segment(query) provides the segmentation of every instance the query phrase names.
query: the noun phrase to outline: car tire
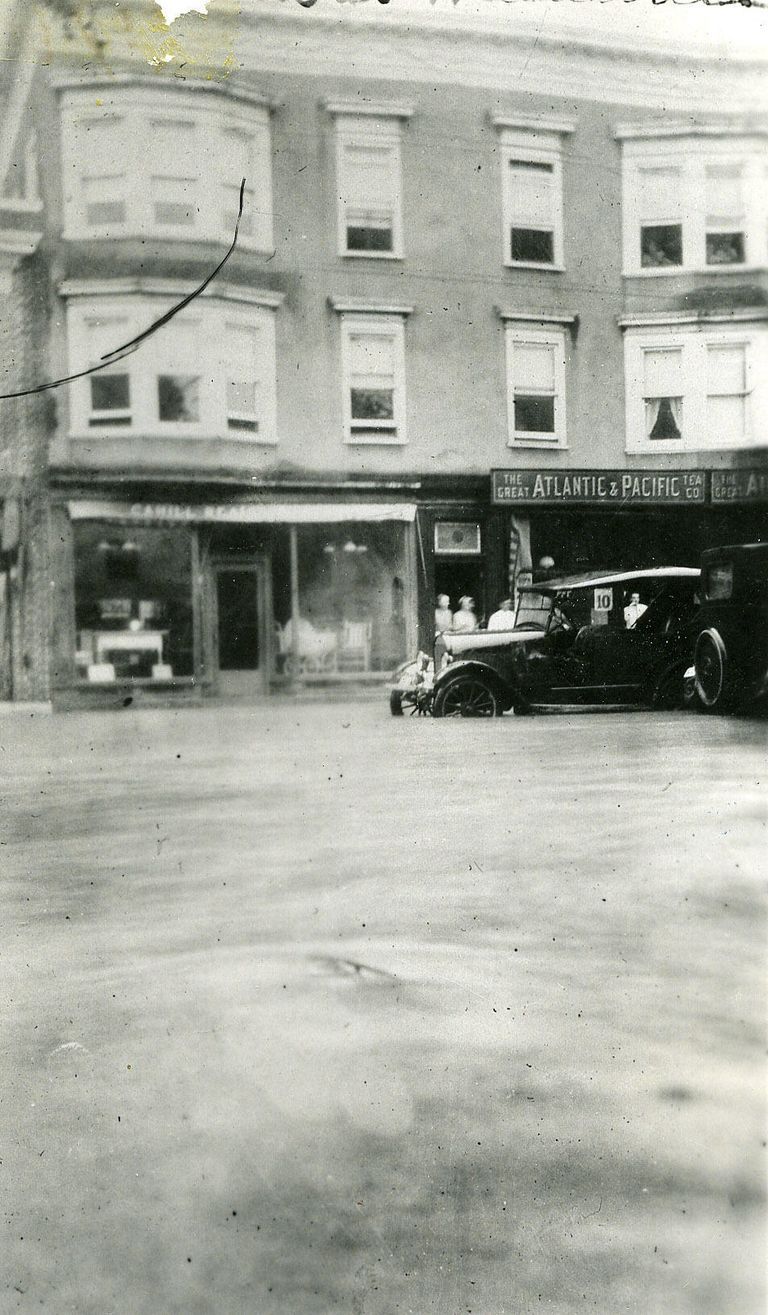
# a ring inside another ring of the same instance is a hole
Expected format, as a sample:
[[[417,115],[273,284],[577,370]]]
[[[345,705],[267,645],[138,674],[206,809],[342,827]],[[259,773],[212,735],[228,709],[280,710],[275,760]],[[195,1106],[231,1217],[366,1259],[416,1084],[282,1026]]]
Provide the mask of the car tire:
[[[717,630],[712,629],[701,632],[696,642],[695,657],[695,688],[701,705],[706,712],[723,711],[729,705],[728,682],[728,661],[725,645]]]
[[[390,693],[389,702],[390,712],[392,716],[401,717],[404,715],[402,703],[402,692],[398,690],[392,690]]]
[[[500,717],[503,713],[502,700],[490,684],[481,677],[472,675],[464,675],[447,682],[436,693],[433,706],[433,717]]]

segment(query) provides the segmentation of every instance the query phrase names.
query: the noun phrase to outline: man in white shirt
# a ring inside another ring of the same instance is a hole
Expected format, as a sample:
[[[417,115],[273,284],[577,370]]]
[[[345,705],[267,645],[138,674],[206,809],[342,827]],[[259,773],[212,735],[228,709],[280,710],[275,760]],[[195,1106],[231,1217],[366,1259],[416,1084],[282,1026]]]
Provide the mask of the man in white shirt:
[[[501,600],[496,611],[490,615],[487,625],[487,631],[493,631],[508,630],[514,628],[514,613],[512,599],[508,597]]]
[[[632,592],[630,602],[624,609],[624,619],[626,628],[631,629],[645,612],[648,608],[640,600],[640,596],[638,592]]]

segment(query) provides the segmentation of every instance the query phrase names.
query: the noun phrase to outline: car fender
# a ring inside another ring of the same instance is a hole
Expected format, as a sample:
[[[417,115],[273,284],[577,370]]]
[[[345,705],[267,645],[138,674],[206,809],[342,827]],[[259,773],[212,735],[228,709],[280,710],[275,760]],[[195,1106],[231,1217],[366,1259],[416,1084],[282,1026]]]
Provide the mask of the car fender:
[[[475,659],[468,659],[452,662],[441,670],[435,681],[434,694],[437,695],[439,689],[449,682],[459,674],[473,674],[483,678],[497,693],[506,708],[510,708],[517,701],[518,691],[517,687],[502,679],[494,668],[487,664]]]
[[[649,691],[649,702],[655,706],[664,686],[671,678],[679,676],[681,680],[681,687],[686,670],[691,666],[690,657],[679,657],[669,663],[659,672],[655,676]]]

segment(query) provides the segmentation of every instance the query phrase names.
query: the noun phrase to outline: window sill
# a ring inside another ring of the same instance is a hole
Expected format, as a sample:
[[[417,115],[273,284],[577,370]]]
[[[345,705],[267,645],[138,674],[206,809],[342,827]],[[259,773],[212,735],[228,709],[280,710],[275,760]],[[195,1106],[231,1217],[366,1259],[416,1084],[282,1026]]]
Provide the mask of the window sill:
[[[504,263],[505,268],[512,269],[529,269],[548,272],[559,273],[566,273],[566,268],[563,264],[551,263],[506,260]]]
[[[627,455],[647,456],[652,454],[669,455],[692,455],[715,452],[724,453],[746,453],[759,450],[766,445],[746,441],[739,443],[729,443],[713,444],[705,443],[659,442],[640,444],[627,444],[625,451]]]
[[[401,436],[389,437],[384,435],[371,438],[362,438],[355,436],[345,435],[343,440],[346,446],[403,446],[407,445],[407,440]]]
[[[369,259],[379,261],[402,261],[404,258],[403,252],[363,251],[339,250],[339,256],[345,259]]]
[[[551,440],[538,440],[527,437],[522,437],[508,440],[507,444],[508,448],[515,449],[543,450],[568,451],[568,445],[566,441],[557,439]]]
[[[622,277],[627,278],[650,278],[697,275],[717,275],[730,273],[739,274],[765,272],[767,265],[759,264],[723,264],[699,266],[667,266],[640,268],[633,270],[623,270]]]

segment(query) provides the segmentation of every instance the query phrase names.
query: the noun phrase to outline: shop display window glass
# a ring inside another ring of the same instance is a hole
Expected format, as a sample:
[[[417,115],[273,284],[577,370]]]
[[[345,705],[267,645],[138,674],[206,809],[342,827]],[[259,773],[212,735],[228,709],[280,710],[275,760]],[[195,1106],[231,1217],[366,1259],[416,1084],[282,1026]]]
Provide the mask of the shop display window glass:
[[[302,677],[389,672],[406,657],[406,526],[401,523],[357,523],[303,526],[299,530],[299,629],[300,673]],[[277,675],[290,673],[293,655],[290,590],[285,564],[275,559],[273,589],[276,630]]]
[[[97,684],[125,680],[167,681],[193,675],[191,536],[187,528],[151,528],[81,521],[74,526],[76,665],[77,677]]]

